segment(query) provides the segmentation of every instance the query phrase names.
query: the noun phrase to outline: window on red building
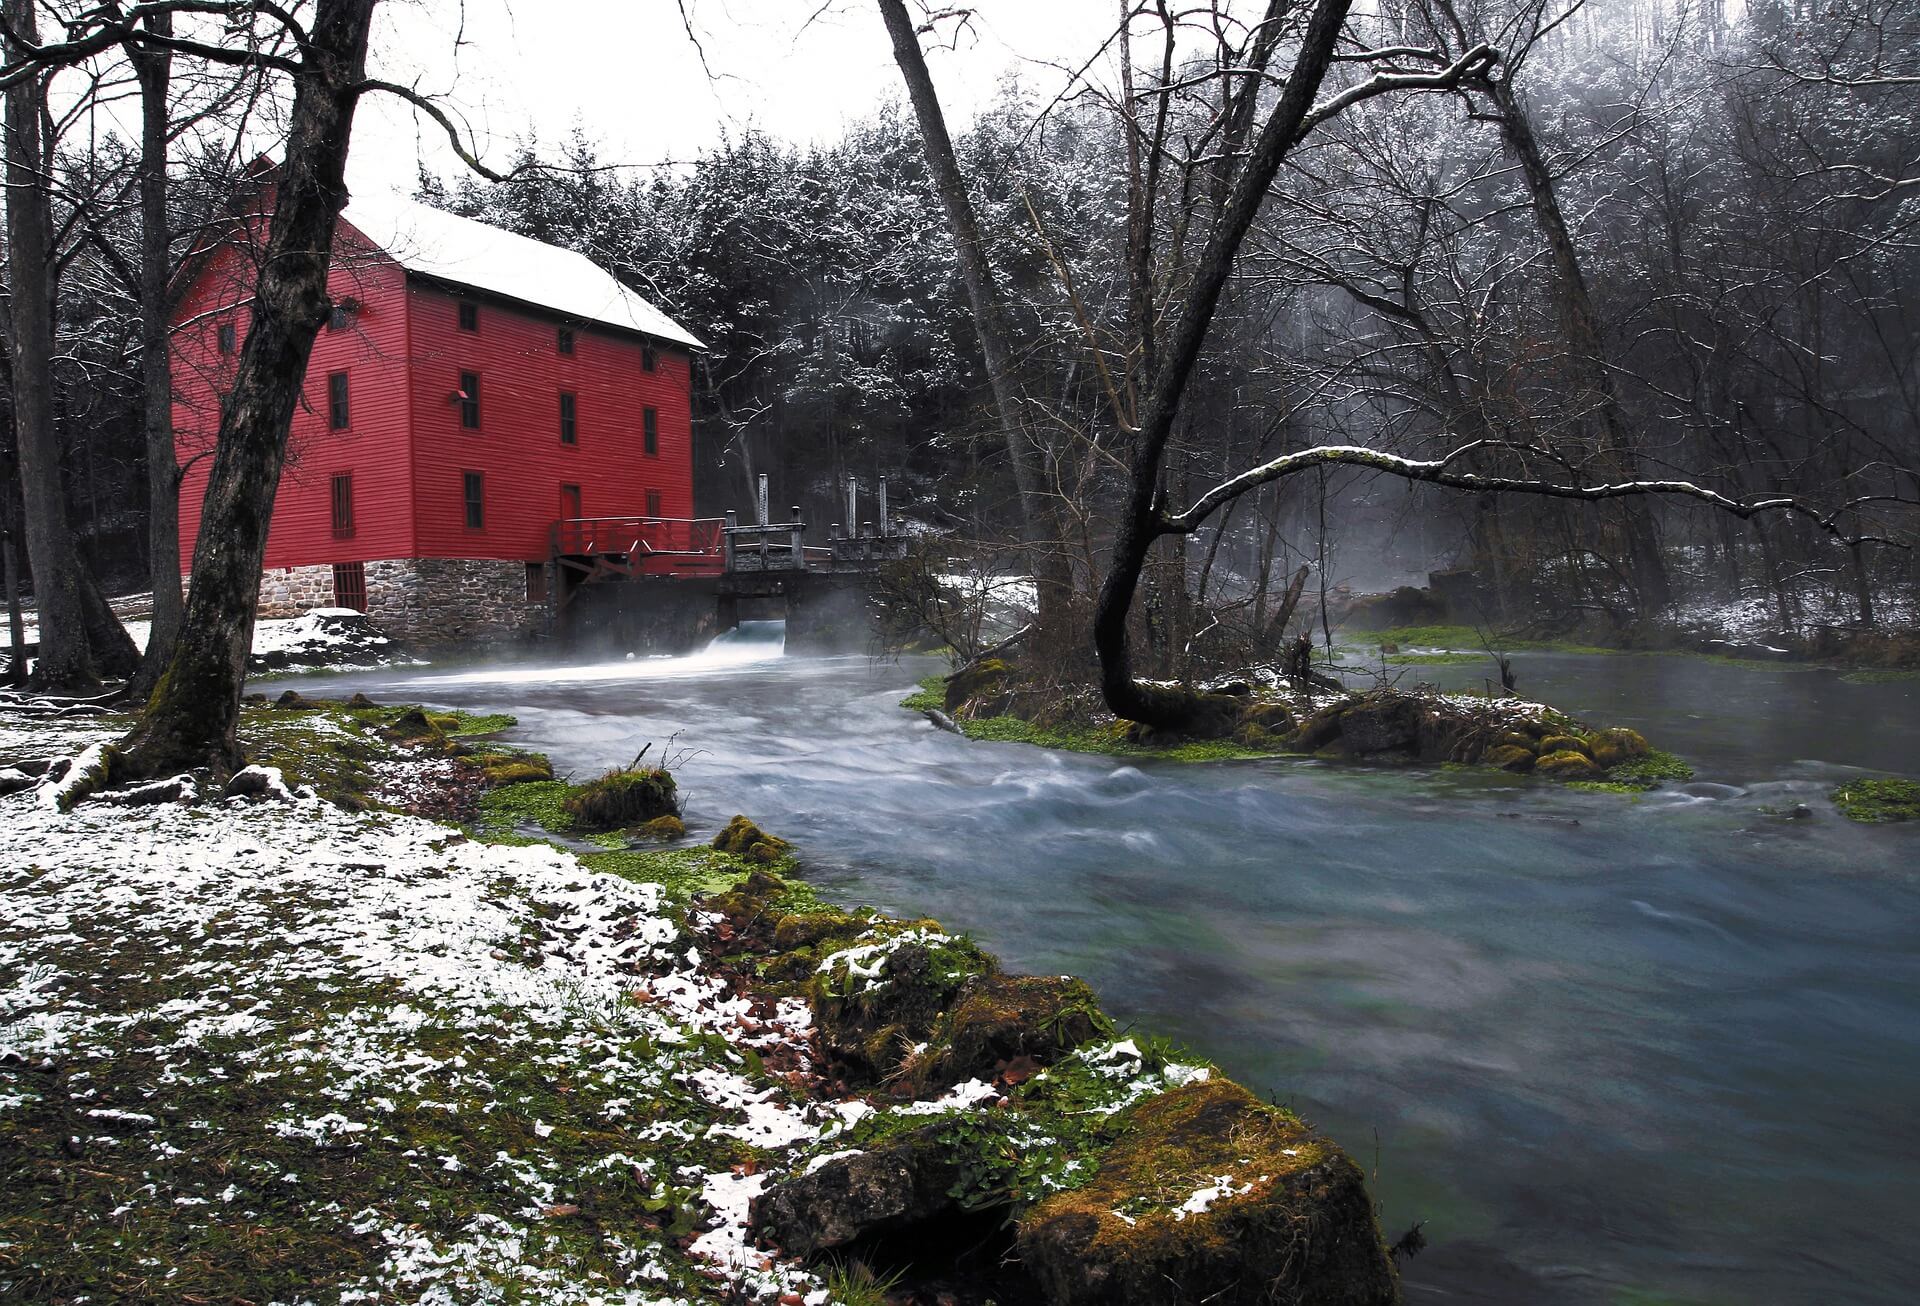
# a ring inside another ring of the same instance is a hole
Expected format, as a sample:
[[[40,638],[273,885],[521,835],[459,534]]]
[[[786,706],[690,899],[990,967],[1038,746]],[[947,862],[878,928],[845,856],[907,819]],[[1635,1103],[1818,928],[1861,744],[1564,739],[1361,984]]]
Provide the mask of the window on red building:
[[[528,602],[545,602],[548,597],[547,571],[544,564],[535,562],[526,564],[526,596]]]
[[[349,472],[331,476],[330,494],[332,534],[334,538],[351,538],[355,532],[353,504],[353,478]]]
[[[335,430],[347,430],[350,424],[348,372],[335,372],[328,375],[329,427]]]
[[[657,370],[657,352],[654,346],[650,344],[642,344],[642,366],[644,371],[651,373]]]
[[[363,562],[333,564],[334,599],[335,606],[365,613],[367,609],[366,583]]]
[[[483,473],[476,471],[464,471],[463,476],[464,519],[466,528],[475,530],[484,529],[485,522]]]
[[[352,300],[333,305],[329,315],[328,330],[335,332],[351,329],[355,322],[356,310]]]
[[[656,456],[658,452],[658,417],[656,408],[648,407],[643,409],[643,453],[648,456]]]
[[[571,392],[561,392],[559,399],[559,435],[562,443],[572,445],[577,443],[577,396]]]
[[[458,306],[458,324],[460,330],[472,332],[478,330],[477,313],[477,305],[468,301],[461,301]]]
[[[237,339],[237,327],[231,323],[221,323],[217,329],[217,348],[219,353],[223,355],[231,355],[236,351]]]
[[[575,347],[575,338],[573,329],[561,326],[557,331],[557,352],[562,355],[573,355]]]
[[[460,423],[463,429],[477,430],[481,427],[480,404],[480,378],[476,373],[462,372],[459,378]]]

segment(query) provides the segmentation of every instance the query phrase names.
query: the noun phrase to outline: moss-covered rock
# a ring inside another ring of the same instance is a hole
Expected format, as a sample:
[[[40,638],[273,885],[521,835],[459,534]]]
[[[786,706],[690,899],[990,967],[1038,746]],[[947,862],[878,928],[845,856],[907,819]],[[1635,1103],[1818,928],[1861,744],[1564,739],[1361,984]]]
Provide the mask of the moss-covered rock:
[[[1125,1134],[1107,1150],[1088,1184],[1040,1200],[1016,1221],[1018,1252],[1050,1302],[1068,1306],[1130,1306],[1173,1302],[1259,1303],[1294,1302],[1330,1306],[1385,1306],[1398,1300],[1396,1280],[1358,1167],[1288,1113],[1265,1105],[1230,1081],[1211,1079],[1172,1090],[1133,1108]]]
[[[1531,771],[1536,763],[1535,754],[1530,748],[1511,744],[1500,744],[1486,752],[1481,759],[1485,764],[1507,771],[1521,773]]]
[[[517,784],[550,781],[554,779],[551,764],[540,754],[481,759],[474,759],[481,763],[484,778],[489,785],[496,787]]]
[[[735,815],[728,824],[711,842],[712,847],[762,865],[771,865],[786,857],[790,851],[790,843],[766,833],[743,815]]]
[[[1874,823],[1920,819],[1920,782],[1891,778],[1851,780],[1835,788],[1831,796],[1836,807],[1842,814],[1855,821]]]
[[[866,930],[871,922],[863,918],[832,907],[816,911],[790,913],[779,918],[774,926],[773,945],[778,951],[785,952],[814,948],[831,941],[850,942]]]
[[[871,930],[849,947],[830,954],[818,964],[807,994],[822,1047],[829,1061],[849,1083],[878,1084],[900,1077],[919,1046],[929,1042],[936,1026],[967,982],[995,971],[995,961],[966,938],[947,935],[933,921],[921,921],[902,928],[892,923]]]
[[[655,768],[636,770],[614,770],[573,790],[563,802],[563,809],[573,818],[576,828],[587,831],[609,831],[637,827],[662,816],[678,816],[677,784],[669,771]]]
[[[1010,679],[1014,670],[1008,662],[998,658],[988,658],[961,669],[948,678],[944,687],[943,700],[946,709],[949,713],[958,711],[965,705],[996,691]]]
[[[1271,733],[1288,734],[1293,733],[1297,723],[1293,710],[1285,703],[1256,701],[1248,704],[1241,713],[1240,722],[1243,727],[1250,727]]]
[[[1587,737],[1589,755],[1602,767],[1610,769],[1628,761],[1648,755],[1651,750],[1647,740],[1637,731],[1623,727],[1614,727],[1596,731]]]
[[[1537,750],[1543,759],[1548,755],[1566,752],[1574,752],[1591,759],[1590,747],[1586,740],[1574,735],[1561,733],[1547,735],[1540,740]]]
[[[407,709],[379,731],[380,736],[387,740],[417,747],[445,748],[447,741],[445,733],[433,722],[422,708],[416,706]]]
[[[987,974],[970,979],[931,1031],[925,1051],[915,1053],[905,1062],[903,1080],[917,1095],[972,1079],[993,1079],[1023,1058],[1034,1065],[1047,1064],[1093,1039],[1111,1033],[1111,1023],[1099,1009],[1093,990],[1082,981],[1068,977]]]
[[[646,822],[638,828],[637,833],[643,837],[663,842],[683,838],[686,833],[685,825],[679,816],[672,814],[665,814]]]
[[[1535,764],[1535,771],[1550,778],[1565,781],[1588,781],[1602,779],[1605,772],[1583,753],[1572,749],[1545,751],[1543,746],[1543,751]]]

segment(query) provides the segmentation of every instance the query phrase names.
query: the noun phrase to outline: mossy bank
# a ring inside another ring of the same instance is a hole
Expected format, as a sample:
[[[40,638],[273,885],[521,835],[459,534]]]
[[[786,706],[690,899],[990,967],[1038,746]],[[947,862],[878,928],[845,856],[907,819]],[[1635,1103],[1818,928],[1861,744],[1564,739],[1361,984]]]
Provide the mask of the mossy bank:
[[[973,942],[936,924],[829,906],[806,884],[793,849],[747,819],[663,844],[651,823],[599,831],[544,761],[486,738],[507,723],[391,706],[302,703],[248,710],[248,747],[280,767],[294,794],[121,807],[108,792],[61,813],[24,792],[0,799],[43,848],[0,875],[0,987],[32,994],[0,1087],[0,1140],[10,1201],[0,1217],[0,1290],[18,1299],[274,1300],[321,1293],[368,1300],[873,1301],[877,1281],[959,1301],[1163,1301],[1169,1280],[1197,1299],[1392,1302],[1397,1288],[1359,1169],[1332,1143],[1175,1048],[1117,1033],[1083,983],[1006,973]],[[111,736],[121,723],[102,718],[60,746]]]
[[[1250,679],[1227,682],[1198,696],[1192,720],[1184,731],[1156,731],[1115,719],[1091,689],[1072,692],[1027,686],[1019,665],[991,659],[951,676],[928,678],[902,703],[975,740],[1018,742],[1059,749],[1181,761],[1210,761],[1285,756],[1385,765],[1422,762],[1479,765],[1603,791],[1633,793],[1692,778],[1692,770],[1682,759],[1654,748],[1634,729],[1592,727],[1552,708],[1516,697],[1390,689],[1356,693],[1322,684]]]

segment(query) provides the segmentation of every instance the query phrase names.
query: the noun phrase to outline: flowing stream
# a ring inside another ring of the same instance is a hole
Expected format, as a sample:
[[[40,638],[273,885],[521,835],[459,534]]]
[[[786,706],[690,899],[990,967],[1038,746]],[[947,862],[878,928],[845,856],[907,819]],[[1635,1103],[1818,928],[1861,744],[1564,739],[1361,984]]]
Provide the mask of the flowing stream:
[[[1852,684],[1829,672],[1757,670],[1676,657],[1521,655],[1519,688],[1600,724],[1631,724],[1696,763],[1698,781],[1636,800],[1471,770],[1342,768],[1304,761],[1152,766],[957,739],[898,709],[900,697],[938,662],[783,657],[778,624],[753,622],[693,658],[392,671],[313,678],[302,689],[515,713],[511,735],[579,776],[628,762],[646,740],[674,751],[691,831],[704,837],[738,810],[796,841],[824,892],[969,930],[1014,969],[1084,975],[1118,1018],[1182,1041],[1330,1132],[1369,1171],[1389,1238],[1422,1220],[1431,1246],[1405,1267],[1408,1300],[1534,1303],[1904,1303],[1914,1299],[1911,1219],[1920,1209],[1920,829],[1855,826],[1833,814],[1823,795],[1854,766],[1919,769],[1920,683]],[[1408,676],[1478,687],[1482,667],[1438,665]]]

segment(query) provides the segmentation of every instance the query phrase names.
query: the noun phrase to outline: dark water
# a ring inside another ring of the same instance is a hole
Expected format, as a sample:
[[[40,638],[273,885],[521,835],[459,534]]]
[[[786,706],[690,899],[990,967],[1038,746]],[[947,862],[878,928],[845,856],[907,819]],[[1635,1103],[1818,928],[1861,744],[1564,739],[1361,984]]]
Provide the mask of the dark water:
[[[862,659],[778,659],[749,640],[698,659],[565,668],[330,677],[316,685],[518,714],[518,737],[580,773],[627,761],[648,738],[705,750],[677,767],[696,832],[741,811],[796,839],[830,893],[967,928],[1016,968],[1085,975],[1120,1017],[1177,1037],[1331,1132],[1373,1176],[1389,1237],[1422,1219],[1432,1246],[1406,1270],[1409,1300],[1538,1303],[1903,1303],[1915,1300],[1911,1225],[1920,1208],[1920,830],[1860,828],[1835,817],[1822,798],[1849,760],[1917,770],[1915,685],[1848,685],[1825,673],[1755,672],[1680,658],[1524,658],[1521,687],[1598,720],[1633,724],[1693,757],[1710,783],[1634,801],[1473,772],[1345,770],[1301,762],[1154,767],[955,739],[896,709],[897,698],[934,663],[875,666]],[[1815,815],[1794,821],[1762,812],[1802,801]],[[1431,668],[1469,683],[1479,669]]]

